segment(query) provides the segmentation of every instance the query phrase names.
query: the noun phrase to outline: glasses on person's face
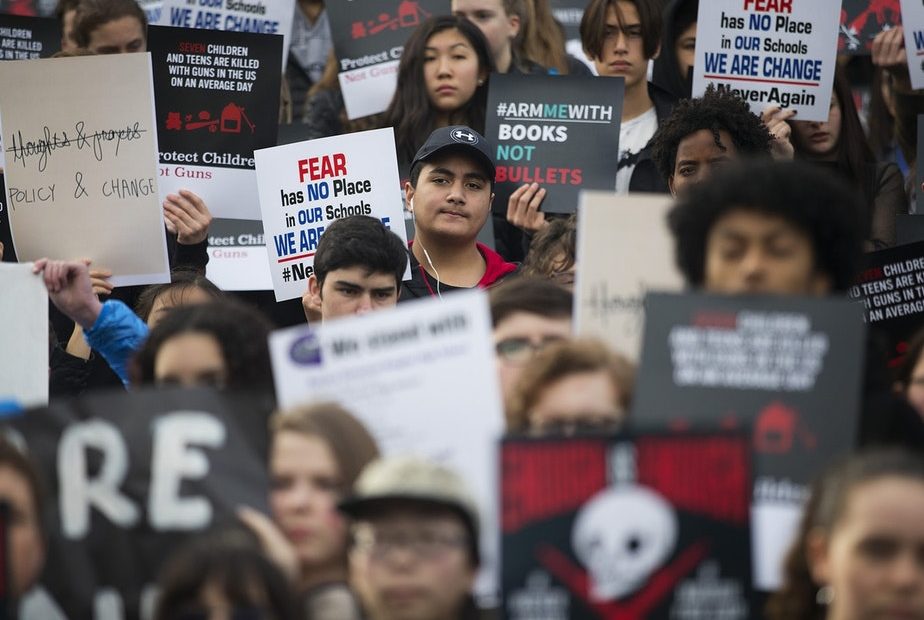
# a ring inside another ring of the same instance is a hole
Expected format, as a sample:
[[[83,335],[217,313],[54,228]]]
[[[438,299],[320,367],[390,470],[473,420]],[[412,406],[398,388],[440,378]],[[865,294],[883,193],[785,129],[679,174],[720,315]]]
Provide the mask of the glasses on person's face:
[[[623,415],[622,411],[614,411],[605,415],[597,414],[588,414],[543,420],[531,428],[532,435],[553,435],[564,436],[587,435],[596,435],[616,432],[621,428]]]
[[[416,558],[426,561],[436,560],[445,556],[450,551],[463,548],[469,544],[469,537],[465,533],[423,529],[411,531],[397,530],[377,530],[370,528],[356,528],[353,534],[355,547],[364,551],[369,554],[371,558],[377,561],[384,561],[393,556],[394,552],[400,549],[410,551]]]
[[[536,353],[551,343],[563,340],[561,337],[546,337],[539,341],[534,341],[528,338],[510,338],[499,341],[495,345],[496,354],[504,361],[513,364],[524,364],[530,360]]]

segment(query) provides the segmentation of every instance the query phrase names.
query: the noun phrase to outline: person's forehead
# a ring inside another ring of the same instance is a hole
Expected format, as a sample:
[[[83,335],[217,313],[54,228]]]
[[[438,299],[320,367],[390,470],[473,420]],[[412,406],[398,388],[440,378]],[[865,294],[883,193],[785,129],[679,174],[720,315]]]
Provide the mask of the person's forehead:
[[[494,331],[495,337],[528,337],[535,336],[540,338],[570,335],[571,323],[571,318],[567,316],[553,317],[546,316],[526,311],[517,311],[510,314],[497,324]]]
[[[796,223],[779,214],[766,211],[757,208],[741,206],[730,209],[719,218],[712,228],[712,232],[736,232],[765,235],[770,234],[791,234],[801,236],[806,235]]]
[[[736,151],[733,141],[729,132],[723,129],[718,130],[719,137],[719,141],[725,149],[723,152],[715,142],[715,136],[712,130],[704,128],[693,132],[682,138],[678,144],[678,159],[684,154],[691,153],[698,151],[715,151],[727,154],[735,153]]]
[[[472,11],[503,11],[503,4],[502,0],[452,0],[452,11],[463,11],[467,12]]]
[[[325,278],[325,283],[345,282],[359,286],[364,286],[370,288],[378,288],[393,287],[397,286],[395,274],[391,272],[386,272],[374,271],[367,266],[361,265],[356,265],[352,266],[340,268],[329,271]]]
[[[482,164],[475,156],[458,149],[453,149],[440,152],[423,162],[421,173],[425,175],[433,172],[438,169],[447,170],[458,176],[479,176],[484,178],[488,178],[487,172]]]
[[[621,23],[623,25],[636,25],[640,23],[640,18],[638,10],[634,2],[627,0],[617,0],[610,3],[607,10],[606,19],[607,25],[613,25]]]
[[[362,517],[358,522],[376,530],[387,529],[409,528],[413,529],[433,527],[438,528],[459,526],[465,527],[461,519],[451,508],[425,503],[420,503],[408,500],[396,499],[383,504]]]

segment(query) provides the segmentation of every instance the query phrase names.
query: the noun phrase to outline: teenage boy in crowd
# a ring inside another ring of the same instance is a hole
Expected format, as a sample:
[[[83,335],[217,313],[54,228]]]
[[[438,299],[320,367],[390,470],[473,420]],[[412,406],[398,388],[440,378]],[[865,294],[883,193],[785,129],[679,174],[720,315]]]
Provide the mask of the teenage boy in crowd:
[[[772,138],[768,130],[757,116],[752,113],[747,103],[728,91],[719,91],[710,85],[702,97],[681,100],[666,120],[659,127],[652,141],[652,156],[662,175],[668,182],[670,192],[674,198],[693,185],[704,180],[718,167],[741,157],[770,157]]]
[[[842,295],[854,284],[862,258],[861,204],[849,187],[816,168],[795,162],[752,161],[733,164],[683,193],[668,218],[675,239],[676,261],[688,284],[710,293],[810,296]],[[894,396],[882,349],[875,333],[871,331],[866,356],[866,370],[858,438],[860,444],[896,443],[919,448],[924,444],[924,423],[906,403]]]
[[[474,287],[487,288],[516,270],[516,265],[507,262],[497,253],[475,240],[490,213],[495,175],[495,168],[490,147],[482,135],[466,126],[450,126],[435,130],[416,154],[410,168],[410,178],[405,187],[405,201],[414,218],[415,236],[411,246],[411,280],[403,283],[401,301],[430,296],[439,297],[445,292]]]
[[[353,519],[349,560],[351,585],[360,599],[368,620],[467,620],[479,617],[471,592],[479,564],[479,520],[477,506],[460,477],[446,468],[407,457],[394,457],[374,462],[367,466],[354,485],[353,495],[340,503],[340,510]]]
[[[308,288],[302,300],[308,322],[319,319],[326,320],[394,306],[397,302],[403,277],[408,263],[408,251],[401,238],[389,230],[379,219],[367,216],[351,216],[333,222],[322,235],[314,260],[314,273],[308,278]]]
[[[638,192],[668,192],[669,188],[652,158],[651,141],[660,124],[668,118],[676,101],[672,95],[647,81],[648,62],[659,55],[662,24],[661,0],[591,0],[584,11],[580,27],[581,40],[585,52],[593,61],[599,76],[624,77],[625,89],[619,141],[619,161],[613,163],[617,173],[615,189],[617,193]],[[539,209],[546,191],[537,183],[522,185],[508,199],[507,221],[528,233],[539,231],[547,224],[545,216]]]
[[[141,52],[146,52],[146,39],[147,19],[143,10],[135,0],[80,0],[75,17],[74,39],[79,47],[84,48],[96,54],[111,54]]]

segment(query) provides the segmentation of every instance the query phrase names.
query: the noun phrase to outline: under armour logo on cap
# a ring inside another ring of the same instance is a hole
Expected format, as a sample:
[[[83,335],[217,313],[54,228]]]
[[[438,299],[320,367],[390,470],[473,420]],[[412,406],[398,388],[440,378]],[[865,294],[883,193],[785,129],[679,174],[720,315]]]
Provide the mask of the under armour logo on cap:
[[[465,129],[460,128],[452,131],[450,135],[453,140],[457,142],[461,142],[469,144],[475,144],[478,140],[478,136],[472,132]]]

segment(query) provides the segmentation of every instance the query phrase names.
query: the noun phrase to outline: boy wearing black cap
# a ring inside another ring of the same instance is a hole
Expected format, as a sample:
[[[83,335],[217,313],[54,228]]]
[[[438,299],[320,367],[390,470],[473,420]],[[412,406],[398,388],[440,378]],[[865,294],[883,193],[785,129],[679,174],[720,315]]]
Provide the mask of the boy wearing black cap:
[[[411,280],[404,282],[400,300],[440,295],[444,292],[474,287],[487,288],[515,270],[516,266],[486,246],[475,241],[489,214],[493,195],[495,168],[488,143],[479,133],[466,126],[451,126],[435,130],[417,153],[411,165],[410,180],[405,186],[406,203],[415,220],[415,239],[411,244]]]
[[[351,547],[349,557],[351,585],[359,597],[368,620],[465,620],[478,617],[471,591],[479,564],[478,539],[479,523],[477,506],[459,476],[446,468],[409,457],[395,457],[370,463],[357,480],[351,497],[341,502],[340,509],[353,519]]]

